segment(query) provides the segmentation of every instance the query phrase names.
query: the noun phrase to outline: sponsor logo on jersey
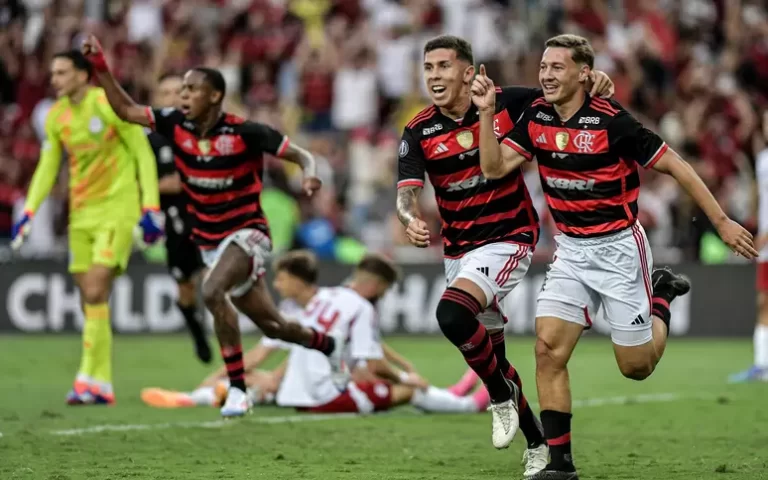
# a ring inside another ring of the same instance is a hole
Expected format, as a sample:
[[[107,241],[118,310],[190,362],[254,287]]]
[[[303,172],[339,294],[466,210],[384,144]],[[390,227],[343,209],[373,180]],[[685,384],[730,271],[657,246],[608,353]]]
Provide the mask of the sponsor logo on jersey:
[[[455,182],[450,182],[449,185],[448,192],[452,192],[465,190],[474,188],[478,186],[487,182],[487,179],[482,175],[477,175],[461,181]]]
[[[422,132],[422,135],[429,135],[435,132],[442,130],[443,128],[442,124],[437,124],[433,126],[428,128],[424,128]]]
[[[219,190],[224,189],[230,187],[233,183],[233,177],[229,176],[231,177],[221,178],[193,177],[187,177],[188,183],[194,186],[214,190]]]
[[[593,179],[588,180],[572,179],[565,179],[553,177],[546,177],[546,182],[549,187],[564,190],[572,190],[587,191],[592,190],[595,184],[595,180]]]
[[[598,117],[580,117],[578,121],[579,124],[595,124],[595,125],[600,123],[600,118]]]
[[[546,114],[542,112],[538,112],[536,116],[537,119],[540,119],[546,121],[552,121],[554,116]]]
[[[207,139],[200,139],[202,140],[198,140],[198,148],[205,156],[209,153],[211,149],[211,145],[209,140]]]

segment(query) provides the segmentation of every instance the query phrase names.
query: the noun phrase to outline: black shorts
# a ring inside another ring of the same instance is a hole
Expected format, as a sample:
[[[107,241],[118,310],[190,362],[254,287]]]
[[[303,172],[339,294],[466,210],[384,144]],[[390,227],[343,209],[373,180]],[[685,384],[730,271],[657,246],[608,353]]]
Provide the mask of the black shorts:
[[[170,274],[179,282],[184,282],[188,281],[196,274],[201,271],[204,267],[199,250],[196,244],[190,239],[189,235],[179,235],[170,229],[166,231],[167,264]]]

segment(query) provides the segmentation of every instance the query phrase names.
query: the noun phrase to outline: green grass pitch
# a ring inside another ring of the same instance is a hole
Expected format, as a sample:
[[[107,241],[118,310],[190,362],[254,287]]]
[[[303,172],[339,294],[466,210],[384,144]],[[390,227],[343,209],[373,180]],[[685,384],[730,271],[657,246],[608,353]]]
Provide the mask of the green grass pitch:
[[[509,450],[496,451],[490,443],[490,413],[467,415],[424,415],[407,408],[366,418],[326,418],[318,421],[287,409],[259,408],[243,421],[221,422],[215,409],[153,410],[139,401],[139,389],[150,385],[190,390],[209,370],[195,361],[186,336],[120,336],[115,339],[115,379],[117,407],[66,407],[63,400],[79,361],[79,339],[75,336],[6,336],[0,340],[0,479],[76,480],[81,479],[158,479],[167,480],[220,479],[469,480],[522,478],[521,457],[524,445],[521,432]],[[583,479],[705,479],[742,480],[768,479],[768,384],[726,385],[726,375],[751,363],[751,344],[748,340],[671,340],[659,369],[644,383],[624,379],[617,370],[608,340],[587,337],[576,349],[570,368],[575,402],[573,426],[574,457]],[[459,353],[442,338],[390,338],[391,344],[411,359],[422,373],[436,385],[446,386],[459,377],[465,367]],[[535,400],[532,338],[508,339],[508,355],[520,369],[529,399]]]

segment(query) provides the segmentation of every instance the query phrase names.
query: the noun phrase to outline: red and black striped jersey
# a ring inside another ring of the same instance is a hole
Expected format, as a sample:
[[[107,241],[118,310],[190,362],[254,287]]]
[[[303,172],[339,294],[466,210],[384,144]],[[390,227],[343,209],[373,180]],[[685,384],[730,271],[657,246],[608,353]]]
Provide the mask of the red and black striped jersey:
[[[416,115],[405,128],[399,148],[398,177],[398,188],[412,185],[423,186],[426,174],[435,190],[437,203],[442,221],[441,233],[445,257],[457,258],[474,249],[493,242],[513,242],[535,246],[539,232],[538,217],[523,179],[522,172],[518,170],[501,179],[488,180],[483,177],[479,160],[479,117],[477,108],[472,104],[462,120],[457,121],[443,115],[434,104]],[[531,101],[541,95],[541,90],[521,87],[497,88],[494,132],[499,139],[513,129],[514,123]]]
[[[575,237],[592,237],[608,235],[632,226],[637,221],[640,180],[637,164],[650,169],[669,147],[660,137],[645,127],[616,102],[587,95],[584,105],[566,122],[561,121],[553,106],[543,98],[536,99],[518,121],[514,130],[501,141],[530,160],[536,156],[544,194],[552,216],[559,230],[567,235]]]
[[[228,236],[238,230],[246,228],[255,228],[269,235],[269,229],[260,204],[263,170],[263,152],[279,156],[285,151],[289,142],[286,136],[265,125],[245,120],[231,114],[223,114],[205,137],[201,137],[194,123],[186,119],[182,112],[173,108],[158,109],[146,108],[152,129],[172,142],[175,161],[188,201],[187,209],[192,219],[191,236],[202,249],[214,249]]]

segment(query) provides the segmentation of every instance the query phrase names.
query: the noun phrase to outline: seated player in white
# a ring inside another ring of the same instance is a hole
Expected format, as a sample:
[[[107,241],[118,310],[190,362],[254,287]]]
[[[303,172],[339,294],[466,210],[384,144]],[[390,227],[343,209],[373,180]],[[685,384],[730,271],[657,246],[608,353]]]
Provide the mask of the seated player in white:
[[[316,286],[317,264],[313,255],[307,252],[291,252],[276,261],[274,286],[286,300],[280,305],[284,316],[296,318],[304,325],[316,325],[325,331],[337,331],[350,340],[346,356],[351,368],[350,380],[345,391],[339,392],[331,381],[328,361],[315,356],[309,349],[297,348],[265,338],[244,357],[249,396],[254,403],[270,403],[319,413],[346,412],[368,413],[408,403],[427,411],[444,412],[476,412],[485,410],[490,399],[484,388],[466,398],[428,385],[415,371],[398,371],[389,362],[396,363],[408,370],[409,362],[381,342],[373,303],[385,293],[397,279],[397,270],[386,259],[371,255],[360,261],[346,287],[325,288]],[[215,405],[226,391],[226,373],[222,369],[211,376],[195,391],[187,393],[153,389],[142,390],[142,398],[147,404],[157,407],[179,407],[201,405]],[[291,349],[288,359],[272,372],[254,370],[274,352],[282,348]]]

